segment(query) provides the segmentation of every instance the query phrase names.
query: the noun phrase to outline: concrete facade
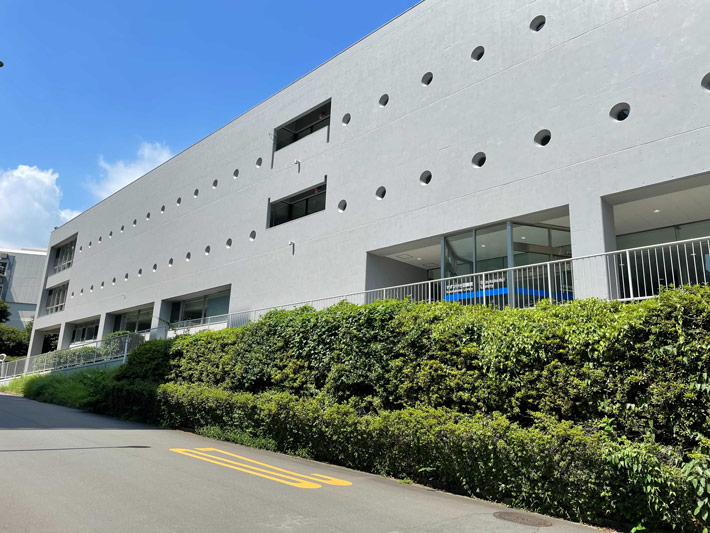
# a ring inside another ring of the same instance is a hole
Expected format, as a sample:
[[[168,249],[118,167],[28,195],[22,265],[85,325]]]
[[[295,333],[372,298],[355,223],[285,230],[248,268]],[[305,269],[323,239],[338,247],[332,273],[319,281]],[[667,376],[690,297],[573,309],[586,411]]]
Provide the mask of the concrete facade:
[[[170,319],[173,303],[229,288],[229,312],[287,303],[427,279],[426,270],[393,265],[392,253],[406,243],[437,242],[442,236],[511,220],[553,221],[568,228],[574,257],[614,250],[616,235],[707,219],[710,196],[710,64],[710,3],[704,0],[425,0],[328,62],[53,232],[49,250],[76,239],[73,266],[56,273],[47,265],[30,353],[38,353],[44,332],[59,332],[61,348],[69,345],[74,325],[98,320],[99,338],[110,331],[114,317],[141,308],[151,309],[153,327]],[[269,228],[269,204],[327,182],[325,210]],[[330,125],[276,151],[276,129],[329,101]],[[63,310],[47,314],[48,290],[68,284]],[[631,109],[627,119],[614,108],[623,102]],[[550,141],[540,146],[538,132],[549,130]],[[375,193],[386,187],[383,199]]]
[[[46,251],[29,248],[24,248],[19,250],[7,249],[0,249],[0,299],[9,304],[11,315],[6,325],[20,329],[24,329],[34,318],[45,271]]]

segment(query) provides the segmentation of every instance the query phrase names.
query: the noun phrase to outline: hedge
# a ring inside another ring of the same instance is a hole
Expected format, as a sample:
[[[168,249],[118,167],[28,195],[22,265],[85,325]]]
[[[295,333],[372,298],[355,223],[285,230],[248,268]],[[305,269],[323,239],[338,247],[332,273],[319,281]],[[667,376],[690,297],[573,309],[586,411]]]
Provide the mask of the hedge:
[[[692,478],[684,472],[674,450],[655,443],[638,443],[612,437],[601,431],[590,431],[570,422],[560,422],[548,416],[538,415],[530,427],[522,427],[501,414],[467,416],[444,409],[411,408],[360,415],[353,406],[331,403],[322,397],[302,399],[287,393],[235,393],[207,386],[168,383],[158,388],[161,422],[172,427],[197,429],[204,434],[238,441],[267,442],[272,449],[375,473],[409,479],[451,491],[496,501],[504,501],[516,506],[569,519],[599,524],[609,520],[655,529],[672,527],[679,531],[696,531],[698,526],[693,517],[697,502]]]
[[[629,439],[650,439],[684,449],[693,449],[704,435],[710,435],[710,383],[708,379],[710,346],[710,287],[693,287],[664,292],[657,298],[634,304],[586,300],[559,306],[541,304],[533,309],[499,311],[450,303],[426,304],[386,301],[360,306],[343,303],[318,312],[306,307],[291,312],[273,311],[255,323],[239,328],[179,337],[172,346],[173,366],[172,380],[182,383],[198,383],[231,391],[257,393],[276,391],[309,397],[324,394],[333,402],[355,402],[364,413],[369,409],[419,407],[447,408],[467,414],[500,412],[523,425],[531,424],[534,412],[593,426],[601,423]]]

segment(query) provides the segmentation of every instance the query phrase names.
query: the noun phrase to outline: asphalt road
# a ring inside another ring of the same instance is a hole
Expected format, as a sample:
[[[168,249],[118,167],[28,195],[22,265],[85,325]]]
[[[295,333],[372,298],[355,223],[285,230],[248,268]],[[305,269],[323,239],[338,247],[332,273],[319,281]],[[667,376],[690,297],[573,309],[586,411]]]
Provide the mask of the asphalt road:
[[[0,394],[0,531],[16,532],[149,531],[330,531],[387,532],[402,531],[551,532],[590,532],[594,529],[441,492],[343,468],[225,443],[182,432],[155,428]],[[548,526],[521,525],[494,516],[511,511],[517,519],[547,521]]]

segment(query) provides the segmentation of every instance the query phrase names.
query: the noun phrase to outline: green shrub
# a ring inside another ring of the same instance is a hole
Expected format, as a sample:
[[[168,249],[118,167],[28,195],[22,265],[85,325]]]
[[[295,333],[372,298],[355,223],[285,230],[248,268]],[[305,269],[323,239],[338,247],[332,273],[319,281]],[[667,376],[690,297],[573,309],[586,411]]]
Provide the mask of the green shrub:
[[[142,380],[157,383],[162,383],[166,381],[167,377],[171,370],[170,364],[171,360],[170,350],[173,340],[152,340],[141,344],[130,352],[127,357],[125,364],[120,367],[115,378],[120,381],[131,380]]]
[[[674,449],[651,443],[634,443],[623,438],[616,439],[601,431],[590,431],[570,422],[560,422],[548,416],[538,415],[530,427],[524,428],[500,414],[467,416],[444,409],[413,408],[360,415],[351,406],[330,403],[322,397],[301,398],[285,393],[234,393],[204,386],[167,383],[159,387],[158,394],[162,422],[173,427],[194,428],[203,434],[242,443],[265,443],[269,448],[385,475],[409,479],[448,490],[497,501],[510,501],[513,505],[574,520],[598,523],[605,520],[644,525],[649,528],[673,527],[680,531],[696,531],[693,512],[697,504],[692,481],[682,468]]]
[[[710,383],[708,379],[710,346],[710,287],[695,287],[663,292],[658,298],[632,304],[585,299],[559,307],[543,303],[532,309],[499,311],[450,303],[426,304],[386,301],[360,306],[343,303],[319,312],[306,307],[291,312],[273,311],[255,323],[236,329],[182,336],[173,344],[174,368],[171,378],[181,383],[201,383],[236,392],[282,391],[310,397],[325,393],[331,401],[356,405],[361,412],[376,408],[443,407],[470,414],[500,412],[527,426],[536,412],[595,426],[601,419],[620,434],[636,439],[650,438],[669,445],[692,449],[703,435],[710,435]]]
[[[102,400],[105,388],[113,381],[115,370],[84,370],[86,371],[54,373],[34,375],[23,378],[22,393],[25,397],[43,402],[53,403],[70,407],[94,411],[97,404]]]

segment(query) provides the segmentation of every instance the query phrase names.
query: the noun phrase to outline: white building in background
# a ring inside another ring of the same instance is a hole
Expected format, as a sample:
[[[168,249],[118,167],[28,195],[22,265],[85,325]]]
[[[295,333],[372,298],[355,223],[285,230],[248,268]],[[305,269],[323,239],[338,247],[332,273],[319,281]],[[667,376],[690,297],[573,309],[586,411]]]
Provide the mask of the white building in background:
[[[60,347],[104,336],[116,330],[140,330],[165,324],[328,296],[589,255],[710,235],[710,3],[706,0],[537,0],[425,0],[328,62],[53,232],[30,352],[40,353],[44,334],[58,333]],[[455,284],[433,297],[455,300],[471,287],[488,295],[506,295],[512,305],[517,295],[571,297],[640,297],[639,283],[676,282],[681,270],[701,282],[710,270],[707,245],[696,253],[669,259],[674,272],[657,270],[640,280],[627,255],[618,254],[581,280],[581,269],[564,266],[564,283],[548,267],[548,288],[531,292],[517,287],[510,270],[469,286]]]
[[[9,304],[11,315],[6,325],[22,329],[34,318],[43,280],[45,276],[46,254],[45,249],[29,248],[23,248],[19,250],[0,248],[0,299]]]

